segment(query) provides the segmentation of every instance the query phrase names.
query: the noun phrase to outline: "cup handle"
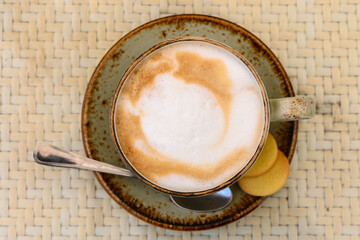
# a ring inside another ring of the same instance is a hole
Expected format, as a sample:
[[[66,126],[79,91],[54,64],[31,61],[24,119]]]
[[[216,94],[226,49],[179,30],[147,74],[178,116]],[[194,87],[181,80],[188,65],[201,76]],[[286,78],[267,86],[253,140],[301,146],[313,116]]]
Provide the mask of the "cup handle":
[[[297,96],[293,97],[274,99],[269,99],[270,105],[270,121],[288,121],[312,118],[315,114],[315,101],[313,97],[305,96]]]

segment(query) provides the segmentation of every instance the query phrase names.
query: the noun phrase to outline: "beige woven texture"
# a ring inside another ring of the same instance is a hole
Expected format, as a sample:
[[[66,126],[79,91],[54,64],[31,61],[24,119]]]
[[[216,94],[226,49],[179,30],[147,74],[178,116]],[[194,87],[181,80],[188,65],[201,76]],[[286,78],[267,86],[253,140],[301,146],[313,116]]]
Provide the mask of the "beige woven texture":
[[[210,0],[206,1],[177,0],[95,1],[78,0],[72,1],[19,0],[0,1],[0,104],[0,239],[129,239],[193,240],[228,239],[360,239],[360,182],[359,165],[360,145],[358,124],[360,120],[359,90],[360,86],[360,4],[358,0],[340,1],[313,0],[309,1]],[[287,71],[297,93],[315,96],[317,101],[317,117],[300,123],[297,150],[292,163],[290,176],[284,188],[266,201],[252,213],[236,222],[216,229],[198,232],[181,232],[165,230],[145,223],[130,215],[110,199],[90,172],[46,167],[34,164],[31,153],[37,141],[45,141],[84,155],[80,131],[80,117],[82,102],[87,83],[96,65],[107,50],[122,36],[139,25],[163,16],[182,13],[197,13],[213,15],[230,20],[248,29],[264,41],[276,54]]]

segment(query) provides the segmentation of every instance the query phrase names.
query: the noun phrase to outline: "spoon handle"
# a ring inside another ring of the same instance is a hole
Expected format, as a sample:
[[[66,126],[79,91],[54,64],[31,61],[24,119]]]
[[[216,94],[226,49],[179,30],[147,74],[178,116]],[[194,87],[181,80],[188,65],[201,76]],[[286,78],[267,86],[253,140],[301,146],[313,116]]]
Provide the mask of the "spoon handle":
[[[72,153],[56,147],[47,143],[41,142],[37,144],[37,145],[33,153],[33,157],[35,161],[39,164],[50,166],[71,168],[88,170],[113,174],[119,175],[123,176],[134,177],[134,175],[130,170],[122,168],[109,164],[99,161],[84,157],[77,154]]]

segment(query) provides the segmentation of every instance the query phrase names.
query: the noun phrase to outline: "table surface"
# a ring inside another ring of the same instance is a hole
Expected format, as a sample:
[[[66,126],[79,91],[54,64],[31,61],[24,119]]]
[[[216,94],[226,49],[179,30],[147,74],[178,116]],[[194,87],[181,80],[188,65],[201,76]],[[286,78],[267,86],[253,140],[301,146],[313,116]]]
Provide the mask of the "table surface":
[[[186,0],[60,1],[33,1],[1,0],[0,5],[0,127],[0,239],[175,239],[195,239],[199,240],[218,239],[358,239],[360,235],[360,182],[359,165],[360,143],[358,126],[360,119],[359,91],[360,85],[360,6],[359,0],[309,1],[212,0],[196,1]],[[195,13],[213,15],[235,22],[252,32],[271,48],[285,68],[297,94],[314,95],[318,104],[315,118],[300,122],[297,148],[292,164],[289,178],[284,188],[268,199],[258,208],[246,217],[226,226],[201,232],[181,232],[162,229],[143,222],[129,214],[110,199],[91,172],[45,167],[35,164],[31,155],[37,141],[45,141],[84,155],[80,126],[80,114],[85,90],[91,75],[102,56],[117,40],[136,27],[151,20],[164,16],[183,13]]]

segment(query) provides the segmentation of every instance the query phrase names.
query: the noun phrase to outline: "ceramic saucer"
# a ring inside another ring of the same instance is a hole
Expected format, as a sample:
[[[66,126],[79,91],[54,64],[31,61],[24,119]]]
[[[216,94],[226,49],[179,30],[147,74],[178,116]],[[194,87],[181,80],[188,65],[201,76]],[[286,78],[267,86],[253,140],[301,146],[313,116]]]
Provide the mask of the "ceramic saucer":
[[[159,19],[145,24],[132,31],[119,40],[105,55],[95,70],[88,85],[83,103],[82,120],[82,133],[85,150],[88,157],[119,166],[123,166],[111,138],[109,118],[110,107],[114,91],[124,72],[135,59],[152,46],[164,40],[186,36],[198,36],[213,39],[228,45],[245,56],[255,68],[265,85],[269,98],[273,98],[294,96],[294,92],[286,73],[278,60],[268,47],[247,30],[235,24],[225,20],[213,17],[201,15],[177,15]],[[165,194],[152,189],[137,179],[99,173],[94,173],[97,179],[111,198],[130,213],[144,221],[157,226],[174,230],[203,230],[218,227],[235,221],[243,217],[252,211],[264,201],[265,197],[256,197],[245,194],[235,183],[231,188],[234,194],[234,199],[228,207],[220,211],[201,213],[183,210],[175,206],[170,200],[169,196]],[[280,148],[291,162],[296,144],[298,121],[271,123],[270,131],[276,139]]]

